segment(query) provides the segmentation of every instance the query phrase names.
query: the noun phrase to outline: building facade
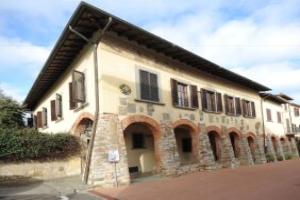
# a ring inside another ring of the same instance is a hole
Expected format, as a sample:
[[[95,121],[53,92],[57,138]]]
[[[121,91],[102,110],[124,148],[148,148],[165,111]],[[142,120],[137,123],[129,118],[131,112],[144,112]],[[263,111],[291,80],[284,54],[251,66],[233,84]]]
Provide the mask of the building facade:
[[[283,158],[287,153],[295,155],[297,151],[293,137],[286,137],[283,104],[262,97],[258,92],[270,90],[269,88],[227,70],[122,20],[85,3],[81,3],[73,15],[26,99],[25,104],[32,111],[36,127],[42,132],[69,132],[81,138],[87,147],[82,157],[83,176],[91,184],[113,187],[119,184],[128,184],[136,177],[158,174],[165,176],[179,175],[195,171],[210,170],[227,167],[232,168],[242,165],[262,164],[267,162],[266,155],[275,155],[276,149]],[[280,123],[272,124],[263,117],[270,115],[264,111],[263,107],[279,112],[282,118]],[[280,141],[284,139],[278,148],[271,142],[274,135]],[[271,153],[265,154],[265,147],[269,147]]]

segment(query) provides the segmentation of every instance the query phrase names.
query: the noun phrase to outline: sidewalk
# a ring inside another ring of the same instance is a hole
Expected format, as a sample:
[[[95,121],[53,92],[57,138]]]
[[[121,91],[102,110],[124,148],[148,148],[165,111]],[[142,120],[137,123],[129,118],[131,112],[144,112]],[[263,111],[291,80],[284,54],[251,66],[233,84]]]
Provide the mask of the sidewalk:
[[[292,160],[262,165],[249,166],[245,166],[234,169],[224,169],[211,172],[199,172],[174,178],[155,180],[141,183],[133,184],[127,187],[123,187],[116,189],[110,189],[96,188],[90,192],[109,199],[136,200],[140,199],[147,200],[188,200],[197,200],[201,199],[214,200],[226,200],[230,199],[235,200],[300,200],[300,159],[296,160]]]

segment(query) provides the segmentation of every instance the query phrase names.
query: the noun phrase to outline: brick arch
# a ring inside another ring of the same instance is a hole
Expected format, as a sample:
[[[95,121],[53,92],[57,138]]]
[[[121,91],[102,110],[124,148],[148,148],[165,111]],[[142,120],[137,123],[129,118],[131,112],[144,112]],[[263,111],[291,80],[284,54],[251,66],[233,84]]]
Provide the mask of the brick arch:
[[[242,137],[242,135],[241,131],[234,127],[232,127],[228,129],[227,128],[226,135],[228,135],[233,132],[234,134],[235,132],[240,140]]]
[[[256,135],[252,132],[248,132],[246,135],[246,138],[251,137],[254,141],[256,139]]]
[[[172,128],[174,129],[178,127],[179,126],[186,126],[193,132],[191,133],[195,133],[195,134],[199,132],[200,130],[200,128],[191,121],[186,119],[181,119],[179,120],[178,120],[172,124]]]
[[[206,127],[206,133],[208,133],[212,131],[216,132],[219,137],[223,136],[222,135],[222,131],[219,127],[215,126],[210,126]]]
[[[143,123],[149,126],[150,129],[152,130],[155,137],[160,135],[160,127],[159,123],[155,120],[147,116],[143,115],[131,115],[122,120],[121,123],[123,130],[123,131],[129,126],[134,123]]]
[[[90,114],[92,113],[86,112],[84,112],[80,114],[75,121],[72,126],[70,130],[71,133],[77,136],[79,136],[79,134],[77,130],[76,130],[78,127],[80,123],[83,119],[89,119],[93,121],[94,121],[94,115]]]
[[[121,125],[124,133],[125,130],[131,125],[136,123],[140,123],[143,124],[149,128],[150,128],[152,134],[154,139],[154,151],[156,163],[157,171],[158,172],[160,171],[162,162],[161,161],[161,153],[159,145],[160,141],[160,126],[158,122],[157,122],[153,119],[147,116],[143,115],[131,115],[121,120]]]
[[[172,124],[172,126],[174,133],[174,137],[176,137],[175,134],[175,129],[181,126],[185,126],[186,127],[189,129],[190,136],[192,140],[192,153],[195,158],[198,158],[198,154],[199,140],[199,133],[200,128],[191,121],[186,119],[180,119],[176,121]]]

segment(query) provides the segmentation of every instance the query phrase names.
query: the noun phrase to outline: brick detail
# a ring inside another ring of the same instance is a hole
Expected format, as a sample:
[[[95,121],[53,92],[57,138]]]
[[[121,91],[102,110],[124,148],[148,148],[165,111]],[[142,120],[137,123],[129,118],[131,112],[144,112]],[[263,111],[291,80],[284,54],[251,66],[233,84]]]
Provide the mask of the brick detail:
[[[85,119],[89,119],[93,121],[94,121],[94,115],[90,114],[92,113],[86,112],[84,112],[79,115],[79,116],[73,124],[70,130],[70,133],[75,135],[78,136],[79,136],[80,132],[80,130],[78,130],[79,125],[82,120]]]

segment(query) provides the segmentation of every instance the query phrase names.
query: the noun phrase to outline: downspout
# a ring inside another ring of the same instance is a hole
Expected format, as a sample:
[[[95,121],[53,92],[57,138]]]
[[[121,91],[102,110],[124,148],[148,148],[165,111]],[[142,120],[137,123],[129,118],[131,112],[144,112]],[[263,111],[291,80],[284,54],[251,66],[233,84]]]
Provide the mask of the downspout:
[[[82,34],[75,30],[70,26],[69,25],[69,30],[87,42],[93,45],[93,49],[94,69],[94,74],[95,94],[95,109],[94,118],[95,116],[94,122],[92,128],[91,139],[90,143],[88,147],[87,158],[87,160],[84,173],[84,183],[88,184],[88,176],[90,169],[91,160],[95,137],[99,118],[99,97],[98,68],[98,56],[97,52],[98,46],[106,31],[110,26],[112,22],[112,18],[110,16],[108,20],[108,21],[104,28],[102,30],[99,36],[94,40],[90,40],[87,38]]]

